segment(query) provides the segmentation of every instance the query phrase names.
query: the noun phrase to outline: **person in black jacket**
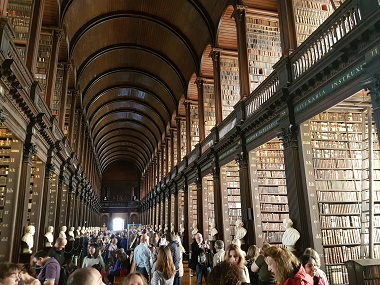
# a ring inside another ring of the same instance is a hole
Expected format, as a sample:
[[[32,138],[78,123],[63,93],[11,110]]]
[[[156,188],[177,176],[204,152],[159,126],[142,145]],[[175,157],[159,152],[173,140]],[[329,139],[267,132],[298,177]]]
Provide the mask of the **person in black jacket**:
[[[209,262],[209,258],[206,258],[207,255],[211,254],[210,248],[208,244],[204,242],[203,243],[203,238],[201,233],[197,233],[195,236],[195,240],[191,245],[191,260],[189,266],[192,269],[196,271],[197,281],[197,285],[202,285],[202,275],[206,279],[208,275],[211,271],[211,265]]]

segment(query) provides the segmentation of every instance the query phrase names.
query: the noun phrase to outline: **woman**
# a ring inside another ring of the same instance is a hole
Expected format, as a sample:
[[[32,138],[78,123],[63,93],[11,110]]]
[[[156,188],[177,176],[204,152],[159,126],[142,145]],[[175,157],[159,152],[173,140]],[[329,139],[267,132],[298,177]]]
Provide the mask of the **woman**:
[[[258,284],[261,285],[276,285],[276,283],[274,279],[274,275],[268,269],[267,263],[265,262],[264,253],[271,245],[268,243],[263,243],[262,248],[259,255],[252,264],[250,268],[252,272],[257,272],[258,276]]]
[[[250,283],[250,281],[248,269],[245,265],[246,261],[244,256],[239,246],[235,244],[230,244],[227,249],[225,255],[225,260],[234,265],[237,265],[241,270],[244,278],[243,279],[243,283]]]
[[[174,280],[175,275],[176,273],[174,264],[172,258],[171,249],[167,246],[160,246],[158,249],[158,253],[156,265],[156,269],[153,274],[151,282],[151,285],[172,285]]]
[[[248,249],[246,258],[249,274],[251,285],[258,285],[259,281],[258,273],[251,270],[252,265],[260,254],[260,248],[255,245],[251,245]]]
[[[107,276],[110,284],[114,284],[114,276],[126,276],[129,272],[131,267],[130,263],[129,258],[125,253],[123,248],[120,249],[115,251],[114,251],[116,262],[114,266],[114,267],[109,270],[109,274]]]
[[[238,285],[242,284],[243,280],[244,279],[242,270],[236,265],[232,264],[227,261],[222,261],[215,266],[210,273],[207,278],[207,284],[210,285]]]
[[[8,263],[0,263],[0,283],[3,285],[18,285],[18,284],[21,279],[19,270],[16,264]]]
[[[324,281],[320,277],[315,274],[316,272],[316,262],[315,258],[310,255],[302,255],[300,259],[303,266],[307,274],[308,274],[313,278],[314,284],[315,285],[325,285]]]
[[[105,268],[105,265],[102,257],[99,253],[99,245],[95,243],[91,243],[88,250],[88,256],[85,257],[83,261],[82,268],[89,267],[99,266],[99,264],[102,270],[106,269]]]
[[[304,255],[308,255],[312,256],[315,260],[316,264],[315,263],[316,272],[315,270],[315,275],[321,278],[325,284],[325,285],[329,285],[329,283],[326,275],[324,271],[320,269],[321,265],[320,261],[320,257],[316,250],[315,250],[312,248],[306,248],[303,254]]]
[[[294,254],[291,253],[288,249],[272,246],[267,249],[264,253],[265,257],[265,261],[268,266],[268,270],[273,273],[276,281],[281,284],[286,285],[313,285],[313,280],[310,275],[308,275],[302,265]]]
[[[123,285],[148,285],[148,283],[144,276],[140,273],[139,272],[135,272],[127,275],[123,282]]]

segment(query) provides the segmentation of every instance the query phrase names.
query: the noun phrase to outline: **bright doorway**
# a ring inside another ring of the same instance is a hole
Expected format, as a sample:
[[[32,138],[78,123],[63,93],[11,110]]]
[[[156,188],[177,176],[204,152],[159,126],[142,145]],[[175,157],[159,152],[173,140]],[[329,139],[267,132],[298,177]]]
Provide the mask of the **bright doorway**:
[[[123,231],[124,229],[124,224],[125,220],[121,218],[114,218],[113,221],[113,230],[116,231]]]

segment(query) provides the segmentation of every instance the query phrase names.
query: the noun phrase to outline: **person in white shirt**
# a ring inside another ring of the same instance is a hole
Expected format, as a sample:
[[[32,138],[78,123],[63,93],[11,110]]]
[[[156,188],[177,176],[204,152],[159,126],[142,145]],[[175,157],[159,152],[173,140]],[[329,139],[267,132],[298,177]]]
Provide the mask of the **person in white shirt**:
[[[214,267],[221,262],[224,261],[225,253],[224,246],[224,242],[221,240],[216,240],[215,243],[214,247],[216,251],[216,254],[214,254],[213,259],[213,267]]]
[[[94,243],[91,243],[88,250],[88,256],[85,257],[82,264],[82,268],[85,268],[92,267],[99,264],[102,268],[103,269],[105,269],[105,265],[102,257],[99,253],[99,248],[98,244]]]
[[[148,281],[150,280],[151,270],[151,266],[150,262],[151,256],[151,252],[149,248],[148,249],[149,241],[149,237],[145,234],[143,234],[140,239],[140,243],[134,250],[134,260],[136,264],[136,271],[141,273]]]

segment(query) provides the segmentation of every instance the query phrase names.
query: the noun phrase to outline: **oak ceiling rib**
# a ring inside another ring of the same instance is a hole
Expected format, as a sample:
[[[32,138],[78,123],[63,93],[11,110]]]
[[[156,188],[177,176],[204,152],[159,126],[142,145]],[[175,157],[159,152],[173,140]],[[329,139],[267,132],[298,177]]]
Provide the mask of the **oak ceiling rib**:
[[[132,165],[135,165],[135,167],[141,170],[142,170],[144,165],[137,159],[136,158],[131,152],[126,153],[125,151],[117,151],[117,150],[111,153],[100,162],[101,168],[105,168],[104,169],[106,168],[101,166],[105,165],[103,166],[107,165],[107,161],[112,160],[116,160],[114,159],[120,160],[121,156],[123,158],[131,158]]]
[[[96,151],[98,154],[101,150],[107,143],[107,141],[115,137],[129,136],[130,137],[140,141],[147,149],[148,156],[149,158],[153,155],[155,147],[151,142],[148,137],[138,131],[134,129],[126,129],[125,128],[121,129],[113,130],[107,133],[99,140],[95,146]]]
[[[143,154],[145,162],[148,163],[150,158],[149,152],[149,148],[147,151],[144,141],[137,137],[133,137],[129,135],[117,135],[109,139],[99,148],[99,152],[97,153],[101,153],[108,149],[108,147],[116,143],[120,145],[124,145],[128,146],[132,145],[136,147],[139,151],[139,153]]]
[[[176,108],[178,102],[173,92],[168,85],[152,74],[139,70],[133,70],[125,68],[117,68],[112,70],[108,70],[100,74],[87,84],[83,90],[82,94],[83,98],[83,104],[85,108],[91,103],[92,98],[96,98],[95,95],[100,92],[111,86],[124,84],[138,87],[138,89],[146,90],[155,97],[162,99],[167,98],[172,100],[160,100],[165,108],[165,109],[172,110]],[[93,96],[88,95],[90,91],[94,92]],[[156,90],[156,92],[150,91],[152,87]],[[157,93],[157,96],[153,95]]]
[[[136,86],[128,85],[118,85],[114,86],[110,86],[108,89],[103,90],[90,101],[87,106],[86,113],[90,121],[92,116],[94,108],[97,109],[107,103],[126,98],[129,100],[133,100],[141,102],[142,104],[146,104],[148,101],[152,107],[153,105],[155,112],[157,112],[164,122],[170,120],[170,113],[167,106],[164,103],[159,97],[149,91]],[[111,92],[115,90],[121,91],[119,92]],[[124,92],[119,90],[125,90]]]
[[[116,129],[116,130],[125,129],[130,129],[135,130],[139,132],[141,137],[145,137],[147,138],[147,142],[152,145],[153,149],[157,148],[158,143],[157,139],[151,131],[151,130],[147,129],[144,125],[139,122],[128,120],[130,121],[125,121],[117,120],[119,121],[110,122],[106,124],[101,128],[97,134],[92,134],[94,138],[94,144],[97,145],[98,140],[104,135],[107,133],[111,132]]]
[[[112,146],[103,152],[99,155],[99,161],[101,165],[105,159],[106,160],[108,156],[109,156],[115,153],[126,154],[127,154],[136,158],[135,159],[139,161],[140,163],[140,165],[146,165],[146,163],[139,152],[133,151],[131,150],[135,150],[133,148],[129,147],[119,144]]]
[[[93,115],[88,120],[90,128],[98,124],[100,120],[102,120],[105,115],[115,112],[127,112],[129,111],[143,114],[151,120],[155,122],[161,133],[165,132],[165,128],[166,124],[162,117],[158,114],[154,108],[148,104],[126,98],[112,101],[105,104],[99,108],[94,111]]]
[[[114,153],[108,157],[107,158],[104,162],[100,164],[101,171],[104,172],[105,169],[111,164],[117,161],[129,161],[133,167],[134,167],[140,171],[141,173],[143,170],[143,166],[138,163],[133,156],[129,155],[125,153]]]
[[[178,30],[173,27],[163,19],[149,15],[145,13],[133,11],[114,11],[109,13],[101,15],[97,17],[92,19],[80,28],[73,37],[70,43],[70,53],[71,55],[81,37],[92,28],[97,25],[105,21],[114,20],[118,18],[133,18],[145,20],[154,23],[163,27],[167,30],[171,32],[175,37],[180,39],[183,44],[188,50],[193,60],[197,71],[199,68],[199,62],[200,60],[194,48],[187,37]]]
[[[151,132],[154,137],[157,145],[161,140],[161,133],[157,125],[150,120],[145,114],[141,114],[136,112],[131,112],[125,113],[117,112],[115,113],[111,113],[104,116],[102,121],[100,122],[91,129],[93,136],[97,136],[102,129],[107,126],[111,123],[118,121],[126,123],[129,122],[134,122],[144,126],[145,132]]]

